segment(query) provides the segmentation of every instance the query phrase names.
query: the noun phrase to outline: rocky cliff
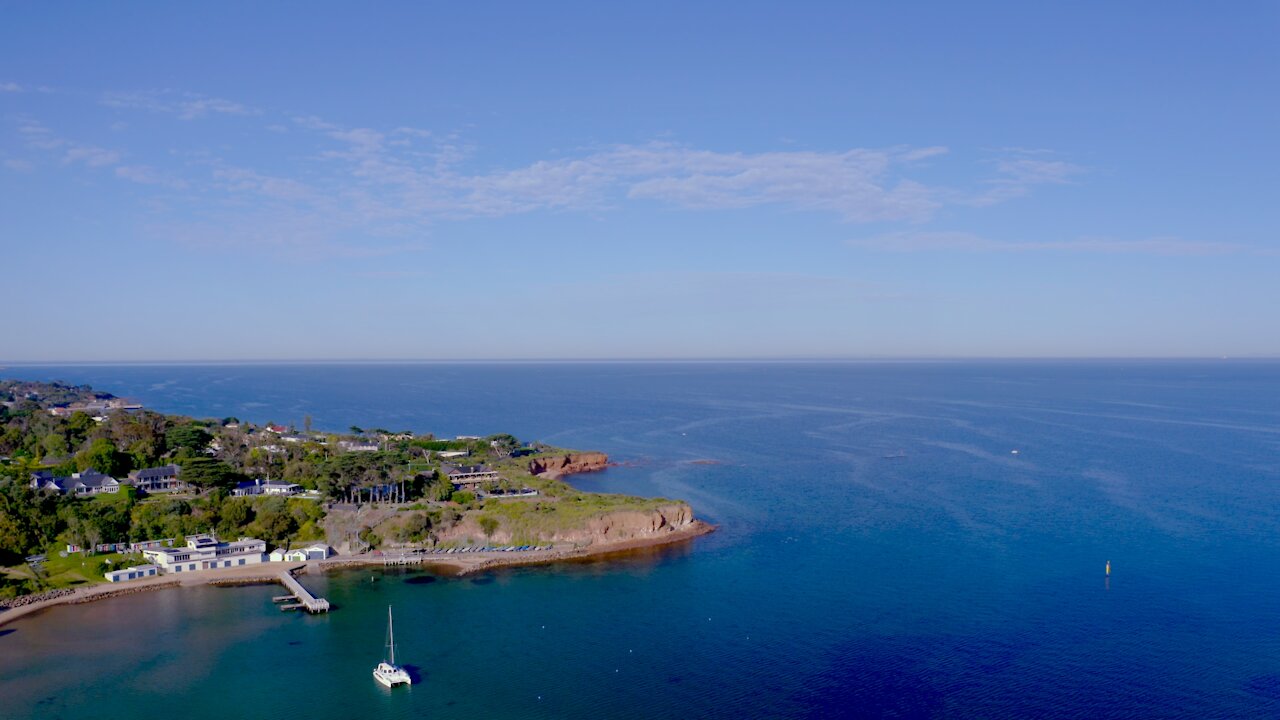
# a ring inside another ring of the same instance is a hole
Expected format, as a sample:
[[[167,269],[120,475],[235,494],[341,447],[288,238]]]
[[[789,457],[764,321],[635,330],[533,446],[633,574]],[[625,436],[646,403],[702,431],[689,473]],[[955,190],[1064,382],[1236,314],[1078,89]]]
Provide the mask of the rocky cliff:
[[[617,510],[589,518],[573,528],[546,529],[538,533],[538,541],[549,543],[572,543],[580,547],[659,538],[665,535],[691,528],[695,523],[691,506],[680,502],[672,502],[650,510]],[[516,535],[526,538],[531,534],[527,528],[511,527],[505,522],[486,537],[476,519],[470,515],[459,524],[437,534],[441,542],[509,544],[517,541]]]
[[[556,478],[571,474],[601,470],[608,466],[608,455],[598,452],[582,452],[535,458],[529,461],[529,472],[535,475],[552,478]]]

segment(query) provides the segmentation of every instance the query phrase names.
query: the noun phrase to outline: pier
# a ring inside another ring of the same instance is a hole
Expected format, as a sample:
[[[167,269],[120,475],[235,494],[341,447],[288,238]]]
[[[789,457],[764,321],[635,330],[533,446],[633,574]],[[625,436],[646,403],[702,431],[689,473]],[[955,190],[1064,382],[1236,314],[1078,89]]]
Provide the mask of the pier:
[[[289,596],[281,596],[273,598],[273,602],[283,602],[292,599],[298,602],[281,605],[281,610],[305,609],[309,613],[317,613],[328,612],[330,608],[329,602],[323,598],[316,598],[287,571],[279,573],[279,581],[293,594]]]
[[[421,563],[424,558],[424,554],[420,551],[414,551],[402,552],[394,555],[384,554],[383,559],[384,566],[408,565]]]

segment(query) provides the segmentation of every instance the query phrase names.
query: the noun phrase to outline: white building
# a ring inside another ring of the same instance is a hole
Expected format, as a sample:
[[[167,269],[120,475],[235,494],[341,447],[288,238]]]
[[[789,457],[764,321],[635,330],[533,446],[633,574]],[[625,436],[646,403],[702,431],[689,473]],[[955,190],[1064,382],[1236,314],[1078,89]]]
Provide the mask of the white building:
[[[297,495],[303,492],[303,488],[299,485],[282,481],[257,479],[239,483],[232,491],[233,496],[240,497],[262,495],[273,495],[288,496]]]
[[[105,575],[107,582],[115,583],[155,576],[160,573],[160,568],[153,564],[140,565],[142,566],[129,567],[106,572]]]
[[[233,542],[220,542],[212,535],[202,534],[186,537],[186,547],[149,549],[143,551],[144,556],[166,573],[190,572],[199,570],[243,566],[262,563],[266,558],[266,541],[250,538],[242,538]]]
[[[269,559],[273,562],[306,562],[327,559],[331,553],[329,547],[322,543],[318,543],[295,549],[277,548],[270,553]]]

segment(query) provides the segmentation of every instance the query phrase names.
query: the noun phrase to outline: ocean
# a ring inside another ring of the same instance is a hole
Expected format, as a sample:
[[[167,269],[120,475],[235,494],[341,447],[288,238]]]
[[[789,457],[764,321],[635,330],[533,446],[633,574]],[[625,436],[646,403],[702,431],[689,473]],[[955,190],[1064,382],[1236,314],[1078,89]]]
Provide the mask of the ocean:
[[[305,580],[338,608],[324,617],[281,613],[270,603],[277,587],[211,588],[157,592],[49,611],[0,628],[0,718],[297,718],[1219,718],[1280,717],[1280,362],[1219,361],[425,364],[10,367],[1,376],[84,382],[166,412],[298,424],[309,414],[317,429],[344,430],[352,425],[448,435],[511,432],[520,438],[609,453],[618,466],[572,480],[583,489],[685,499],[720,530],[689,543],[603,561],[503,570],[458,580],[423,572],[355,570]],[[419,678],[413,687],[384,690],[369,675],[383,651],[386,606],[395,606],[398,656]]]

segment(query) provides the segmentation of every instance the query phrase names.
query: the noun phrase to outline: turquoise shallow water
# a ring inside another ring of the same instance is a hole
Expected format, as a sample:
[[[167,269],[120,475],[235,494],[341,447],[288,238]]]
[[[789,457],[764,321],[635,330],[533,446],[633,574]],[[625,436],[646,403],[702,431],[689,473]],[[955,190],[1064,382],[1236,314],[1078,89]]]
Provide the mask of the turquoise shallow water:
[[[312,414],[318,427],[381,426],[449,434],[509,431],[526,438],[607,451],[625,465],[575,480],[581,487],[685,498],[722,530],[688,545],[602,562],[508,570],[462,580],[420,574],[355,571],[307,581],[339,607],[327,617],[283,615],[269,603],[276,587],[167,591],[51,611],[0,630],[0,718],[677,717],[1272,717],[1280,713],[1280,365],[1265,363],[1039,363],[466,365],[23,368],[4,374],[87,382],[166,411],[290,422]],[[421,679],[412,689],[385,691],[368,676],[381,651],[387,603],[395,605],[401,653]]]

